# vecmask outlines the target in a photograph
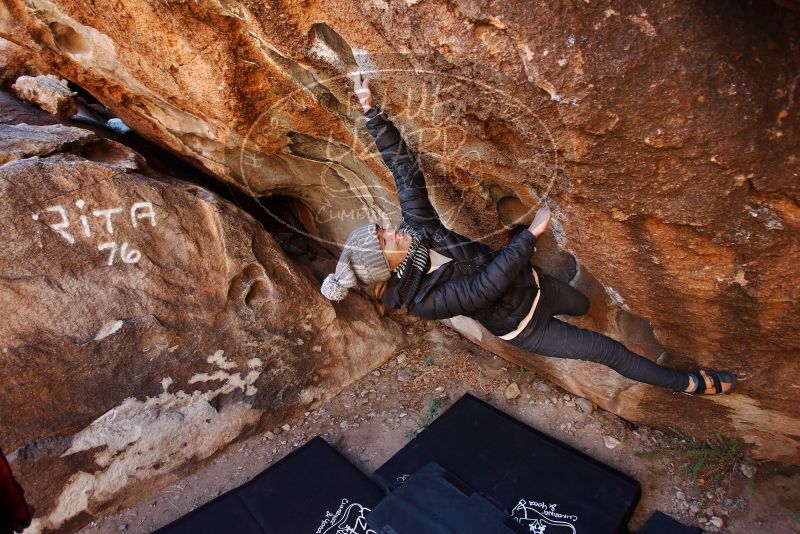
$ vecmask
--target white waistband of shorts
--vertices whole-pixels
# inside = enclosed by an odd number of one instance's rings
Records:
[[[511,340],[524,330],[532,318],[541,295],[541,288],[536,270],[532,268],[533,275],[536,285],[539,289],[530,310],[520,323],[516,329],[506,334],[497,337],[506,340]]]

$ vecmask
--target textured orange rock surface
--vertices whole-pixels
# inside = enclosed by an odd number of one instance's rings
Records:
[[[380,317],[369,302],[356,296],[343,315],[318,292],[316,281],[297,270],[273,238],[252,217],[207,190],[154,172],[135,151],[86,129],[58,124],[49,116],[0,93],[0,231],[5,236],[0,247],[0,306],[5,312],[0,328],[0,440],[36,509],[36,528],[43,530],[75,530],[92,515],[135,499],[180,476],[181,470],[212,456],[235,439],[267,424],[269,428],[327,398],[387,359],[402,337],[396,323]]]
[[[96,2],[4,0],[0,35],[29,50],[42,70],[58,73],[87,90],[138,131],[226,181],[254,195],[285,194],[301,199],[315,216],[318,234],[335,243],[366,218],[398,220],[391,178],[376,158],[345,74],[356,67],[368,70],[377,101],[394,117],[420,156],[434,203],[452,229],[499,247],[507,238],[507,223],[525,219],[545,196],[555,212],[557,244],[576,258],[581,275],[592,279],[594,312],[587,323],[636,346],[638,334],[652,327],[651,358],[666,350],[669,365],[689,368],[698,364],[735,371],[743,378],[735,396],[696,400],[634,385],[592,365],[537,360],[533,364],[567,387],[632,420],[700,435],[718,432],[742,437],[757,457],[800,462],[798,276],[800,59],[799,14],[770,3],[744,2],[719,8],[712,3],[664,2],[657,6],[573,2],[315,1]]]

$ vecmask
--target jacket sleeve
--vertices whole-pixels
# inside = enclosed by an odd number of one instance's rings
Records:
[[[424,177],[415,159],[396,127],[386,116],[375,108],[370,108],[366,113],[367,120],[366,125],[375,142],[384,162],[392,173],[396,184],[403,219],[412,224],[430,225],[439,226],[441,222],[437,213],[429,199]]]
[[[530,266],[529,260],[533,253],[537,238],[529,230],[522,230],[509,244],[505,246],[491,262],[479,272],[473,275],[457,277],[431,289],[419,303],[413,303],[409,311],[418,316],[428,320],[449,318],[459,315],[467,315],[490,306],[504,295],[512,286],[516,277],[522,269]]]

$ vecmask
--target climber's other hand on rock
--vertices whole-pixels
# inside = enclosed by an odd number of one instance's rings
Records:
[[[354,84],[354,91],[364,112],[368,110],[373,106],[372,95],[371,91],[368,86],[369,80],[366,79],[360,71],[356,71],[349,74]]]
[[[533,234],[538,237],[548,228],[551,217],[550,209],[546,206],[543,206],[537,211],[533,220],[528,229]]]

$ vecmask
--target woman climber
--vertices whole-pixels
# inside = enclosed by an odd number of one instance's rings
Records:
[[[373,285],[373,293],[386,309],[398,309],[403,305],[412,314],[428,320],[449,318],[460,315],[471,317],[493,334],[529,352],[546,356],[585,360],[603,364],[630,379],[693,395],[716,395],[729,393],[737,379],[732,373],[703,369],[687,373],[661,366],[629,350],[622,344],[604,335],[555,319],[555,315],[582,315],[588,311],[589,300],[572,286],[548,275],[529,263],[537,238],[549,227],[550,211],[546,206],[538,210],[532,223],[499,252],[445,228],[429,200],[424,178],[414,158],[393,123],[372,105],[372,96],[366,80],[357,72],[353,77],[356,94],[365,113],[367,127],[396,182],[403,221],[397,230],[370,223],[354,229],[346,241],[334,274],[327,275],[320,290],[328,299],[340,301],[355,284]]]

